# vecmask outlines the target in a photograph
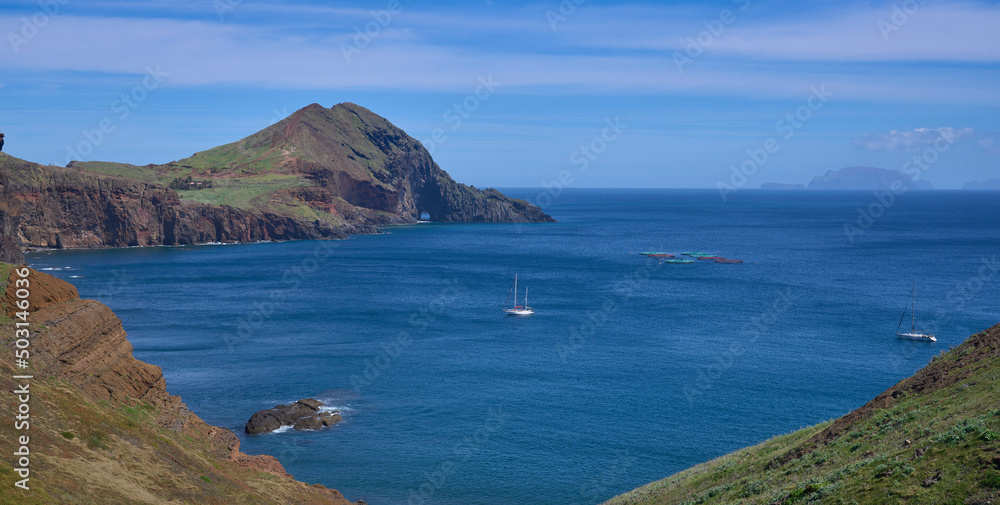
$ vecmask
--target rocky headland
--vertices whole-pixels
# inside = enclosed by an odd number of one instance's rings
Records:
[[[66,167],[45,166],[0,153],[0,171],[5,172],[21,218],[18,235],[26,247],[84,248],[345,238],[349,234],[374,233],[377,226],[416,223],[423,215],[437,222],[553,222],[552,218],[526,201],[509,198],[494,189],[482,190],[456,182],[436,164],[422,144],[380,116],[358,105],[346,103],[327,108],[313,103],[281,121],[242,140],[200,152],[187,158],[162,165],[137,166],[104,162],[74,162]]]

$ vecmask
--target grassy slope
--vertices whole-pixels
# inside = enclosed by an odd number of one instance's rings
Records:
[[[609,505],[638,504],[719,504],[723,503],[772,504],[810,503],[853,504],[893,504],[897,503],[944,504],[1000,503],[1000,342],[1000,325],[971,338],[968,342],[939,357],[917,375],[901,383],[905,392],[894,399],[891,394],[880,408],[868,409],[868,416],[841,422],[829,436],[832,421],[782,436],[699,465],[610,500]],[[948,386],[904,389],[929,377],[961,378]],[[977,349],[972,343],[977,340],[989,343]],[[927,481],[940,473],[939,482]]]
[[[94,161],[96,162],[74,162],[73,166],[87,171],[99,174],[108,175],[164,184],[168,184],[173,179],[159,173],[153,168],[146,166],[137,166],[123,163]]]
[[[345,104],[329,109],[313,104],[267,128],[238,141],[196,153],[190,157],[161,166],[158,170],[185,175],[219,177],[255,177],[268,174],[285,173],[288,169],[282,164],[290,157],[343,171],[359,180],[372,179],[376,184],[380,181],[376,175],[386,176],[387,155],[365,133],[369,128],[395,129],[387,120],[353,104]],[[384,146],[391,150],[393,146]]]
[[[12,186],[17,183],[35,185],[44,184],[43,171],[34,169],[40,165],[0,152],[0,169],[6,173],[9,182]]]
[[[155,423],[156,412],[150,405],[141,403],[115,408],[106,402],[91,403],[81,397],[75,387],[67,382],[48,378],[32,381],[31,473],[30,492],[21,492],[12,485],[18,478],[11,465],[12,458],[0,459],[0,505],[93,503],[93,497],[100,497],[103,504],[164,503],[211,503],[216,504],[283,503],[281,498],[267,500],[264,496],[286,497],[294,494],[292,481],[262,472],[244,469],[210,456],[208,444],[177,432],[161,428]],[[0,428],[4,447],[14,448],[15,437],[25,433],[15,431],[9,415]],[[0,373],[7,378],[15,373],[8,364],[1,364]],[[12,355],[12,348],[0,344],[0,353]]]
[[[296,175],[272,173],[263,173],[255,176],[212,179],[215,187],[206,189],[177,191],[178,196],[183,200],[212,205],[225,205],[246,210],[254,210],[292,217],[311,222],[318,220],[327,222],[334,226],[344,225],[342,217],[318,210],[279,192],[287,189],[307,187],[313,184],[306,179]],[[191,168],[174,171],[162,171],[156,167],[141,167],[124,164],[104,162],[75,162],[72,168],[49,167],[48,170],[65,171],[81,178],[111,176],[143,181],[166,186],[175,178],[191,175],[200,179],[205,179]],[[0,165],[14,175],[13,180],[26,184],[31,183],[44,185],[44,181],[35,179],[45,174],[36,164],[0,154]]]
[[[307,187],[309,182],[299,177],[290,175],[272,175],[268,174],[249,178],[215,180],[213,188],[186,191],[184,190],[178,191],[178,195],[183,199],[214,205],[227,205],[248,210],[257,206],[258,198],[271,194],[278,190],[302,187]]]
[[[216,177],[191,167],[168,168],[160,167],[142,167],[124,164],[105,162],[75,162],[72,167],[96,174],[116,176],[145,181],[167,186],[176,178],[184,178],[190,176],[198,180],[213,179],[214,188],[195,190],[178,190],[178,195],[183,200],[215,205],[226,205],[248,210],[260,207],[255,199],[269,195],[279,190],[309,186],[313,184],[303,177],[297,175],[273,173],[265,171],[255,174],[238,177]]]

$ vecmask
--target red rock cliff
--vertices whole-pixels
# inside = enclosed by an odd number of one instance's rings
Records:
[[[9,186],[5,170],[0,166],[0,263],[20,263],[23,259],[19,235],[20,213],[20,203]],[[1,153],[0,156],[7,156]]]

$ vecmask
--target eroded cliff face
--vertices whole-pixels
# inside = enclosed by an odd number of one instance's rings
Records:
[[[12,167],[11,187],[19,203],[21,221],[20,234],[25,246],[56,248],[86,248],[193,244],[215,242],[253,242],[274,240],[345,238],[345,230],[320,221],[311,222],[271,213],[181,201],[175,191],[156,184],[118,177],[93,174],[72,168],[46,167],[8,157],[8,165]]]
[[[23,262],[23,256],[19,232],[20,218],[20,204],[14,193],[9,186],[5,169],[0,165],[0,263],[8,263],[15,264]],[[0,156],[6,156],[1,152]]]
[[[274,457],[241,453],[239,440],[233,432],[206,424],[177,397],[168,393],[160,368],[135,359],[120,320],[105,305],[93,300],[81,300],[72,285],[43,273],[30,270],[31,369],[27,371],[36,377],[32,384],[32,467],[36,497],[48,497],[39,503],[67,503],[88,497],[104,503],[306,503],[347,505],[338,491],[293,481]],[[0,356],[0,387],[13,391],[12,322],[2,325],[4,347]],[[0,437],[13,440],[13,415],[17,410],[10,395],[3,395],[0,417]],[[14,316],[14,282],[7,282],[0,304],[7,317]],[[0,462],[2,481],[14,478],[7,461]],[[9,490],[13,482],[2,482]]]

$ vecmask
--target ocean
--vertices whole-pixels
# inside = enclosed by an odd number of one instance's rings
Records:
[[[972,334],[1000,321],[1000,192],[916,191],[899,196],[886,208],[871,192],[740,191],[724,203],[715,190],[564,190],[545,209],[559,224],[423,224],[386,228],[385,233],[332,241],[39,252],[28,255],[32,266],[74,283],[82,296],[103,301],[122,319],[137,358],[162,367],[170,392],[179,395],[205,422],[235,430],[245,452],[273,454],[297,480],[322,484],[373,504],[593,504],[711,458],[851,411]],[[255,411],[307,397],[317,398],[342,412],[344,421],[326,431],[244,435],[243,425]],[[638,254],[643,251],[703,251],[745,261],[741,264],[663,264]],[[908,323],[912,284],[916,283],[916,327],[936,333],[936,344],[897,340],[893,323]],[[534,316],[513,318],[500,311],[517,274],[520,300],[526,287]],[[539,190],[507,189],[507,195],[533,199]]]

